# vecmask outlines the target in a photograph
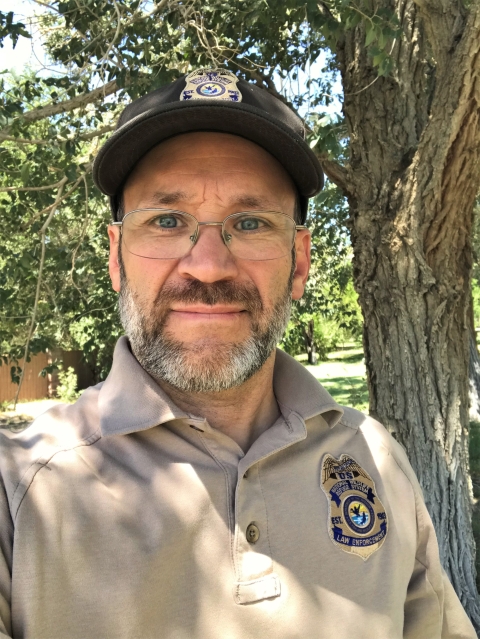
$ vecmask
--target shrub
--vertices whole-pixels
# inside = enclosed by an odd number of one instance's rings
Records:
[[[77,391],[77,376],[73,368],[71,366],[66,370],[59,370],[58,375],[59,383],[56,390],[57,396],[60,400],[68,403],[73,402],[79,397],[81,393]]]

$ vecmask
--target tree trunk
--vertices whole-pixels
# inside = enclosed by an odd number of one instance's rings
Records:
[[[317,361],[317,357],[314,340],[314,321],[313,319],[308,322],[306,326],[302,323],[302,329],[306,348],[307,354],[307,358],[308,364],[312,365],[316,365]]]
[[[364,48],[365,33],[361,27],[347,31],[338,51],[345,96],[344,110],[350,137],[350,162],[344,172],[324,170],[345,190],[350,204],[355,283],[365,319],[364,340],[371,413],[382,422],[405,448],[423,488],[426,502],[436,528],[443,564],[474,625],[480,630],[480,606],[475,581],[475,549],[471,521],[472,497],[468,453],[468,388],[469,334],[468,313],[472,256],[470,238],[474,200],[480,183],[479,71],[480,67],[480,23],[478,3],[472,2],[468,18],[458,4],[436,6],[434,0],[399,0],[394,4],[381,3],[395,10],[406,34],[391,52],[397,64],[391,78],[378,77]]]

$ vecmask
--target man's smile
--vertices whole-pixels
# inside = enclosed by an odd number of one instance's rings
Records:
[[[179,306],[175,305],[171,310],[172,318],[190,321],[205,321],[228,322],[234,322],[246,315],[247,311],[237,306],[223,305],[205,305],[197,304],[195,305],[185,305]]]

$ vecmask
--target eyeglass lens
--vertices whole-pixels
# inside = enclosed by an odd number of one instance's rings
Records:
[[[197,240],[199,229],[196,218],[184,212],[158,209],[133,211],[125,216],[122,229],[123,240],[128,251],[138,256],[156,259],[171,259],[180,258],[187,254]],[[295,235],[295,222],[291,217],[277,212],[237,212],[226,218],[223,224],[223,240],[233,255],[241,259],[252,260],[268,260],[282,257],[291,251]]]

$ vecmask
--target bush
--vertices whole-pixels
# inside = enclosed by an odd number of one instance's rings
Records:
[[[73,402],[79,397],[81,393],[77,391],[77,382],[78,384],[77,376],[73,368],[71,366],[66,370],[59,370],[58,375],[59,383],[56,390],[57,397],[62,401],[68,403]]]

